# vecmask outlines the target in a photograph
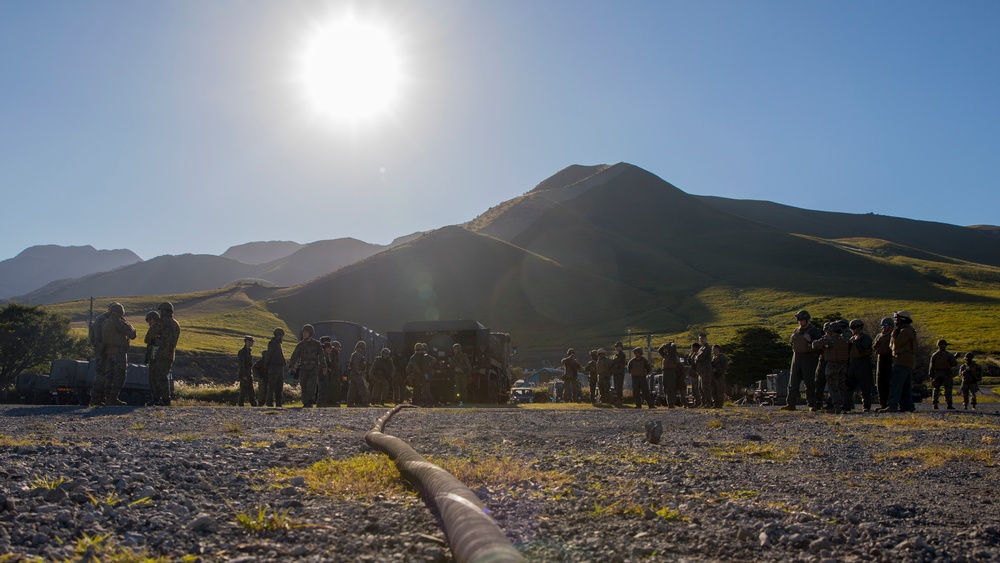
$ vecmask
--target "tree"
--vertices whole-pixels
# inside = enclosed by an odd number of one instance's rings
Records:
[[[51,361],[60,357],[85,357],[89,355],[89,345],[86,339],[73,337],[70,332],[69,319],[46,311],[40,307],[11,303],[0,309],[0,388],[6,389],[20,373],[32,371],[47,372]]]
[[[749,386],[777,368],[787,367],[790,363],[792,352],[791,347],[784,337],[772,328],[762,326],[739,328],[732,340],[722,347],[728,351],[730,362],[727,377],[727,382],[745,386]]]

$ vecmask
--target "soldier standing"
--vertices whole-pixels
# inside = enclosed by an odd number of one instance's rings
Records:
[[[362,341],[358,341],[350,358],[348,370],[348,383],[347,406],[368,406],[369,400],[369,391],[366,379],[368,372],[368,367],[366,357],[366,344]]]
[[[394,404],[402,404],[405,398],[406,386],[406,362],[404,361],[401,353],[398,351],[393,354],[394,373],[392,380],[392,394],[391,399]]]
[[[427,364],[426,359],[426,344],[420,343],[414,344],[414,353],[411,357],[406,367],[406,371],[407,377],[413,389],[411,403],[419,405],[427,405],[431,404],[431,400],[429,390],[429,380],[426,368]]]
[[[388,348],[383,348],[380,353],[380,356],[374,360],[369,372],[369,378],[373,385],[371,402],[374,404],[384,405],[390,393],[395,369],[391,356],[391,350]]]
[[[257,403],[254,390],[252,369],[253,365],[253,356],[252,347],[254,343],[254,337],[247,335],[244,338],[244,346],[239,350],[237,355],[238,377],[240,388],[240,392],[238,402],[238,406],[243,407],[247,401],[251,406],[256,407]]]
[[[285,332],[281,327],[274,329],[273,336],[269,341],[266,355],[267,359],[267,383],[266,406],[281,408],[283,397],[283,378],[286,361],[283,352],[282,343]]]
[[[176,348],[180,332],[179,324],[173,317],[174,308],[170,302],[164,302],[159,305],[158,310],[160,317],[159,321],[150,332],[156,332],[153,336],[155,342],[149,366],[149,379],[152,395],[152,404],[162,406],[169,406],[171,402],[168,375],[174,361]],[[150,333],[146,333],[147,343],[150,337]]]
[[[311,408],[316,404],[319,381],[321,377],[325,379],[327,375],[327,356],[321,343],[313,338],[316,329],[310,324],[305,324],[300,331],[300,339],[289,358],[289,366],[297,372],[299,377],[302,393],[303,408]]]
[[[644,398],[648,402],[648,406],[651,410],[655,408],[655,402],[649,387],[647,377],[651,370],[651,366],[649,362],[643,355],[643,351],[641,347],[637,347],[633,349],[633,357],[629,362],[627,367],[632,379],[632,387],[637,409],[641,409]]]
[[[847,373],[850,349],[849,342],[843,338],[841,324],[834,322],[829,322],[824,325],[825,335],[819,339],[813,340],[811,345],[813,349],[820,350],[825,361],[825,373],[832,404],[828,411],[837,414],[841,413],[845,400],[844,396],[847,390]]]
[[[339,366],[335,368],[331,358],[333,349],[331,336],[321,336],[320,343],[323,350],[323,355],[327,365],[327,370],[325,374],[320,374],[317,384],[317,394],[316,407],[328,407],[333,406],[334,402],[332,397],[333,383],[335,379],[339,385]],[[337,376],[333,377],[336,370]]]
[[[451,361],[452,367],[454,371],[454,384],[456,401],[459,406],[463,406],[465,401],[471,402],[468,395],[469,379],[472,373],[472,366],[469,358],[462,349],[462,345],[456,342],[453,346],[453,355]]]
[[[102,331],[103,322],[110,317],[111,308],[118,303],[109,304],[108,310],[98,315],[93,321],[89,329],[89,339],[93,349],[93,358],[95,370],[95,378],[93,386],[91,390],[90,406],[98,406],[103,405],[106,373],[106,358],[104,350]],[[96,395],[94,391],[99,391],[101,395]]]
[[[113,303],[109,310],[110,316],[103,321],[101,328],[105,360],[105,377],[99,381],[95,379],[95,383],[92,393],[92,401],[101,401],[97,405],[124,406],[128,404],[118,399],[119,394],[124,386],[127,372],[127,354],[130,341],[135,339],[137,335],[134,327],[124,318],[124,307],[118,303]]]
[[[624,395],[623,392],[625,371],[627,366],[628,359],[623,350],[623,345],[621,341],[614,343],[615,353],[610,361],[611,373],[613,378],[615,393],[614,404],[619,407],[623,406]]]
[[[686,380],[690,383],[693,400],[692,406],[695,408],[701,407],[703,403],[703,398],[696,365],[696,358],[702,345],[696,342],[691,344],[691,351],[687,357],[688,365]]]
[[[658,348],[658,352],[662,359],[663,382],[664,392],[664,400],[668,408],[674,408],[677,402],[678,376],[677,363],[678,365],[678,354],[676,345],[672,340]]]
[[[266,350],[262,352],[261,358],[254,363],[252,369],[254,379],[257,385],[256,405],[261,407],[265,405],[265,400],[267,396],[268,382],[268,373],[267,352]]]
[[[597,397],[597,386],[598,380],[596,368],[598,357],[597,350],[591,350],[589,355],[591,359],[584,367],[585,370],[588,375],[588,381],[590,389],[590,396],[592,404],[596,405],[598,400]]]
[[[915,410],[912,394],[912,373],[916,363],[916,334],[912,326],[912,317],[908,311],[902,310],[892,314],[895,323],[890,342],[893,355],[893,364],[889,387],[888,406],[878,411],[898,412],[911,412]]]
[[[933,408],[937,411],[939,403],[940,391],[942,386],[944,387],[947,410],[954,410],[953,403],[953,370],[957,365],[957,361],[954,355],[947,351],[948,343],[942,339],[937,342],[938,349],[931,357],[929,368],[929,374],[933,388]]]
[[[722,351],[720,345],[713,345],[712,350],[713,354],[711,359],[712,373],[710,387],[713,389],[711,394],[714,408],[723,408],[725,397],[725,376],[728,369],[728,358]]]
[[[887,408],[893,359],[892,357],[891,338],[894,324],[891,318],[887,317],[880,320],[880,332],[876,337],[873,344],[873,351],[876,356],[876,377],[875,384],[877,388],[879,401],[879,408]]]
[[[695,357],[695,364],[698,381],[701,391],[702,402],[701,407],[708,408],[712,407],[716,400],[713,393],[711,382],[713,372],[711,363],[712,355],[712,348],[708,343],[707,336],[705,333],[699,334],[699,342],[700,346]]]
[[[863,405],[863,412],[870,412],[872,405],[872,390],[873,386],[872,375],[872,362],[873,346],[872,339],[864,330],[864,322],[859,319],[855,319],[850,322],[849,327],[851,331],[848,371],[848,379],[853,383],[848,390],[848,396],[844,408],[848,410],[854,409],[854,388],[860,387]]]
[[[610,393],[611,383],[611,364],[606,352],[602,347],[597,350],[598,358],[595,369],[597,377],[600,396],[600,401],[604,403],[611,404],[613,399]]]
[[[561,363],[564,369],[563,381],[562,398],[564,402],[580,402],[580,398],[577,392],[578,375],[583,366],[580,363],[575,357],[575,351],[572,347],[567,350],[567,357],[562,359]]]
[[[795,318],[800,325],[792,334],[790,339],[793,351],[790,373],[788,393],[785,406],[781,407],[781,410],[796,410],[796,406],[800,398],[800,385],[804,383],[806,390],[806,400],[812,411],[818,410],[819,406],[815,395],[814,380],[819,358],[819,351],[812,348],[812,342],[823,337],[822,330],[810,324],[810,315],[807,311],[803,310],[796,313]]]
[[[979,390],[978,385],[982,378],[982,371],[980,367],[974,360],[974,354],[970,352],[965,354],[965,363],[960,367],[959,374],[962,380],[962,385],[961,390],[963,395],[964,409],[968,410],[971,398],[972,410],[976,410],[976,396]]]
[[[145,321],[147,324],[147,332],[144,341],[147,344],[143,363],[148,367],[153,357],[154,350],[158,344],[155,341],[155,331],[154,326],[160,320],[160,316],[157,311],[151,311],[146,314]]]

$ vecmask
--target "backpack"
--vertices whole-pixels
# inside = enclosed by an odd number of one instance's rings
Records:
[[[252,368],[252,373],[254,377],[260,378],[264,378],[267,374],[267,366],[266,357],[267,353],[265,350],[262,354],[260,359],[253,363]]]

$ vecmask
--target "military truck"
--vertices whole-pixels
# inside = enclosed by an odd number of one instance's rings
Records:
[[[96,374],[96,362],[70,359],[57,359],[52,362],[49,375],[37,375],[23,374],[17,378],[15,392],[20,402],[32,404],[85,405],[90,402],[90,393]],[[118,398],[132,406],[142,406],[152,399],[149,382],[147,365],[128,364],[125,384]],[[168,383],[171,395],[173,393],[173,382],[172,373],[168,373]]]
[[[492,331],[475,320],[443,320],[439,321],[417,321],[405,323],[400,332],[388,332],[388,346],[394,355],[407,359],[413,354],[414,345],[419,342],[426,343],[429,349],[428,353],[436,360],[434,371],[430,384],[432,396],[437,403],[452,403],[454,372],[450,362],[454,344],[459,343],[473,365],[473,372],[469,387],[472,402],[496,404],[509,402],[511,385],[510,370],[510,358],[516,351],[509,334]]]
[[[314,338],[318,340],[324,336],[328,336],[333,340],[341,343],[341,350],[339,358],[342,377],[340,393],[339,397],[346,398],[348,389],[347,376],[347,370],[350,358],[358,341],[365,342],[366,360],[369,367],[387,345],[386,337],[375,331],[357,323],[348,321],[333,320],[310,323],[314,328]],[[294,338],[293,343],[298,341]]]

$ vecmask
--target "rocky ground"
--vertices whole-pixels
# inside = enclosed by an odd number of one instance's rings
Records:
[[[511,408],[403,410],[386,430],[406,440],[422,454],[484,470],[472,485],[512,542],[531,561],[722,560],[877,561],[1000,560],[1000,417],[994,402],[976,412],[932,411],[920,404],[918,414],[850,414],[840,416],[778,411],[772,407],[734,407],[721,410]],[[197,407],[95,409],[0,405],[0,555],[0,559],[80,560],[92,555],[104,560],[143,556],[206,561],[446,561],[452,558],[434,516],[414,492],[394,487],[327,494],[308,471],[327,460],[383,459],[364,445],[363,435],[387,409],[252,409]],[[646,443],[643,425],[658,419],[665,429],[659,444]],[[364,480],[378,470],[345,471],[328,480]]]

